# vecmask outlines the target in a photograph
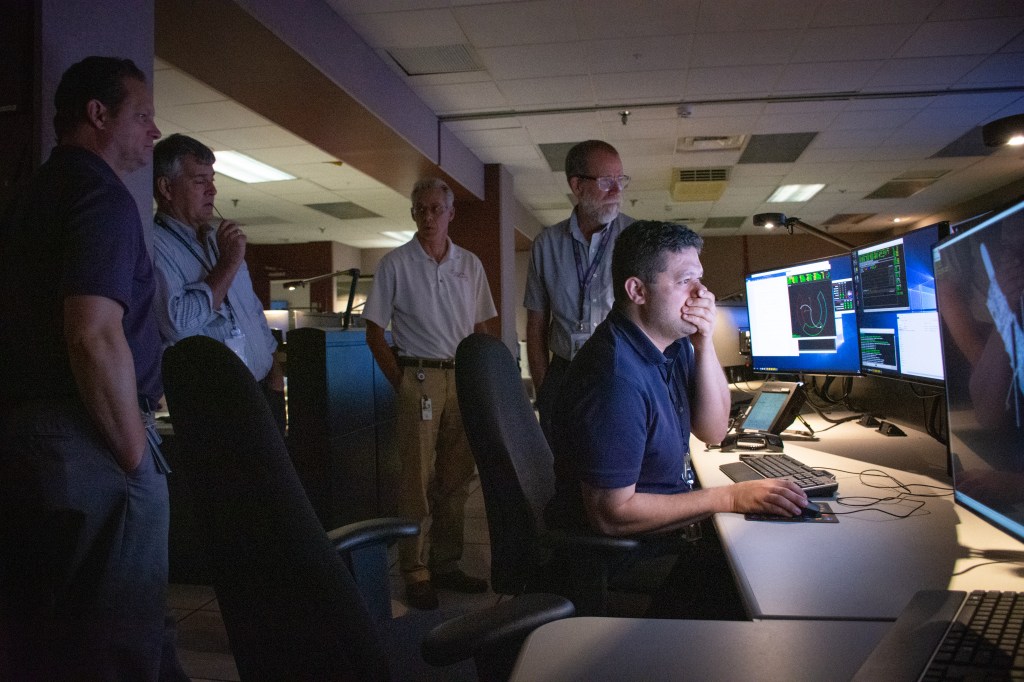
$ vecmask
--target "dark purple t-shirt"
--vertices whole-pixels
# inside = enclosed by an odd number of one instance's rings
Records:
[[[70,368],[63,330],[63,299],[75,295],[98,295],[117,301],[124,308],[123,329],[133,355],[138,393],[154,401],[162,395],[160,372],[160,341],[151,306],[154,290],[153,265],[145,245],[139,213],[133,196],[104,160],[80,147],[58,146],[0,221],[0,290],[9,298],[0,309],[0,393],[8,400],[71,395],[78,393]]]

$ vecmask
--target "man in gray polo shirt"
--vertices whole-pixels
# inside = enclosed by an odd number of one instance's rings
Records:
[[[463,426],[456,393],[453,356],[460,341],[473,332],[491,333],[491,322],[497,314],[482,265],[476,256],[454,244],[448,237],[448,225],[454,215],[454,195],[446,183],[433,177],[418,182],[412,191],[412,216],[418,226],[415,238],[381,258],[363,313],[368,345],[382,371],[396,391],[397,426],[401,472],[399,494],[399,514],[423,523],[431,516],[429,559],[424,561],[424,533],[399,541],[400,564],[409,605],[422,609],[438,608],[435,586],[463,592],[486,592],[487,581],[464,574],[457,564],[463,551],[464,508],[475,466]],[[392,325],[393,347],[388,344],[384,331],[388,324]]]
[[[542,231],[534,241],[528,275],[524,303],[527,310],[527,355],[530,372],[537,394],[536,402],[543,430],[551,443],[551,411],[569,361],[607,315],[613,304],[611,272],[612,247],[619,233],[634,220],[619,213],[623,192],[630,180],[623,172],[621,160],[615,148],[601,140],[587,140],[572,147],[566,157],[565,176],[578,203],[569,218]]]

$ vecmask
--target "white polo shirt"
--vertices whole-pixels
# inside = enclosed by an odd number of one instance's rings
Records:
[[[475,255],[448,240],[448,251],[442,262],[438,263],[428,255],[415,237],[411,241],[387,254],[382,258],[374,275],[373,285],[363,310],[363,317],[384,329],[391,323],[393,340],[401,356],[441,359],[454,358],[457,345],[474,331],[474,326],[497,315],[482,264]]]

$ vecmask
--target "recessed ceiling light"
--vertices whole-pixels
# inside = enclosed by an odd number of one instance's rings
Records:
[[[791,202],[804,202],[809,200],[826,186],[823,184],[796,184],[792,185],[784,185],[777,188],[767,200],[772,203]]]
[[[297,178],[292,175],[238,152],[232,151],[214,151],[216,159],[214,166],[215,173],[222,174],[245,183],[256,183],[272,181],[292,180]]]
[[[892,222],[897,223],[903,222],[901,221],[904,220],[900,217],[897,217],[893,218]]]

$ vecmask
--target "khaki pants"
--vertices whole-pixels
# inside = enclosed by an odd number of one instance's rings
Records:
[[[399,511],[400,515],[421,522],[420,535],[399,540],[400,566],[406,585],[429,579],[431,573],[442,574],[455,570],[462,555],[464,537],[464,508],[475,466],[463,426],[456,393],[454,369],[404,367],[396,405],[399,456],[401,464]],[[425,532],[421,528],[431,516],[429,559],[424,563]],[[432,419],[422,419],[422,400],[426,396],[431,400]],[[416,377],[420,371],[425,378],[422,382]]]

